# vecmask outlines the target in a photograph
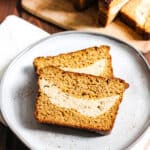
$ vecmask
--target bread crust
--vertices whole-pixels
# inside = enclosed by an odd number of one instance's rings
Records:
[[[122,4],[122,0],[99,0],[98,4],[99,6],[98,5],[99,9],[99,13],[98,17],[99,15],[98,19],[100,24],[104,26],[106,26],[112,22],[118,14],[121,8],[117,8],[119,9],[115,12],[117,13],[112,13],[111,10],[115,8],[118,4]]]
[[[145,4],[146,0],[145,2],[141,0],[134,0],[130,1],[122,8],[120,12],[120,16],[121,20],[132,28],[137,31],[137,33],[141,34],[142,37],[147,40],[150,39],[150,2]],[[142,22],[141,20],[142,18]]]
[[[119,14],[120,18],[124,23],[128,25],[133,29],[137,31],[137,33],[138,33],[144,38],[142,39],[149,40],[150,40],[150,32],[145,31],[145,29],[140,27],[140,26],[137,25],[136,21],[132,19],[129,15],[123,12],[120,12]]]

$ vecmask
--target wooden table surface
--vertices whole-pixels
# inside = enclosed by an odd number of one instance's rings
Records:
[[[0,0],[0,23],[4,20],[6,16],[13,14],[17,16],[21,17],[35,25],[41,28],[50,33],[54,33],[62,31],[64,31],[64,30],[52,24],[46,22],[38,18],[33,16],[22,9],[20,5],[20,0]],[[27,150],[28,148],[22,144],[18,138],[9,130],[10,129],[4,126],[5,125],[0,124],[0,150]],[[149,52],[145,54],[144,55],[150,64],[150,52]]]

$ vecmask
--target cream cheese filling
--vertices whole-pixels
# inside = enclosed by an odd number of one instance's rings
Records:
[[[115,14],[117,15],[117,11],[118,13],[119,11],[129,0],[122,0],[120,3],[110,9],[110,14],[116,15]]]
[[[48,97],[52,104],[57,105],[57,106],[66,108],[71,109],[75,109],[75,110],[83,115],[85,115],[91,117],[95,117],[104,113],[108,111],[115,103],[119,98],[119,95],[116,95],[108,97],[103,98],[91,99],[87,99],[77,98],[69,95],[63,92],[52,83],[45,80],[46,79],[41,79],[40,82],[40,87],[43,93],[45,93]]]
[[[62,70],[67,71],[76,72],[80,73],[84,73],[94,75],[99,75],[103,74],[104,70],[105,70],[106,62],[108,60],[104,59],[102,59],[86,67],[80,68],[63,68],[61,67]]]
[[[141,25],[139,26],[144,26],[146,19],[150,14],[150,0],[142,0],[140,4],[137,6],[136,13],[136,17],[138,21],[138,23]]]

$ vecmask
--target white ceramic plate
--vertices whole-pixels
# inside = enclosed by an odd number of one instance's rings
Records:
[[[1,110],[4,118],[10,128],[29,148],[45,150],[49,149],[54,150],[58,149],[67,150],[96,150],[114,150],[125,149],[134,143],[149,125],[150,111],[150,72],[148,66],[140,53],[130,46],[120,41],[110,37],[98,34],[81,32],[65,32],[63,33],[55,34],[31,46],[15,58],[8,68],[2,80],[1,89]],[[79,130],[67,128],[48,125],[42,125],[36,122],[33,115],[36,96],[36,82],[33,65],[33,61],[35,57],[40,56],[55,55],[72,51],[74,50],[102,44],[106,44],[111,46],[111,52],[113,63],[113,67],[115,76],[126,80],[130,85],[129,89],[125,93],[123,101],[120,106],[119,112],[112,132],[106,136],[101,136],[97,134]]]

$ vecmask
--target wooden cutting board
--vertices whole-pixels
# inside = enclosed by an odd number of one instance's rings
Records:
[[[130,44],[143,52],[147,52],[150,51],[150,40],[143,40],[141,36],[140,36],[132,29],[120,21],[118,18],[109,25],[107,27],[103,27],[99,25],[97,20],[98,16],[98,10],[96,5],[84,11],[80,12],[76,11],[73,6],[71,0],[22,0],[22,7],[29,12],[34,15],[41,18],[41,19],[45,20],[65,29],[70,30],[78,30],[94,32],[101,33],[113,36],[123,40],[129,43]]]

